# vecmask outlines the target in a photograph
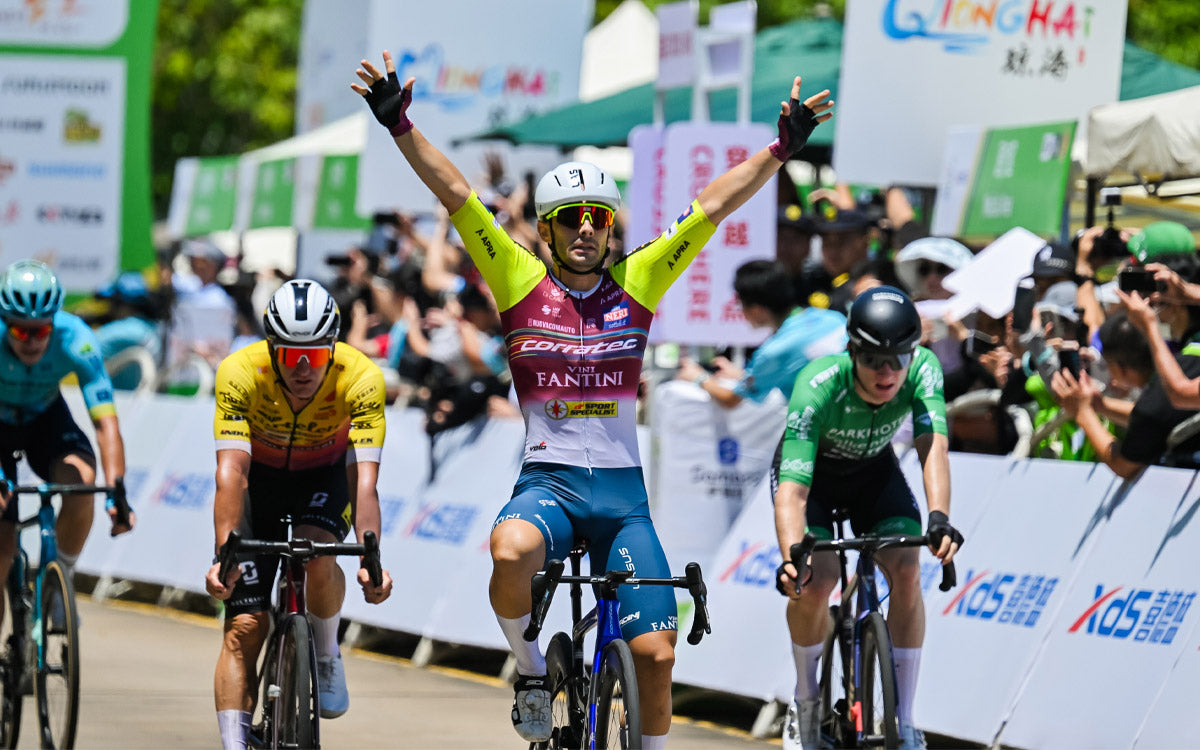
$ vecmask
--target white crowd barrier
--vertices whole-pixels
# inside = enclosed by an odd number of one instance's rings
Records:
[[[927,632],[916,705],[916,723],[927,730],[980,742],[1032,748],[1145,748],[1200,745],[1200,714],[1189,705],[1200,690],[1195,567],[1200,547],[1200,494],[1195,472],[1153,467],[1133,483],[1123,483],[1102,465],[964,454],[952,454],[952,519],[968,540],[957,559],[959,587],[941,593],[938,566],[929,553],[922,553]],[[506,648],[487,601],[488,531],[519,469],[524,430],[519,422],[497,421],[461,428],[445,436],[436,473],[431,479],[429,449],[417,411],[391,411],[380,479],[383,562],[397,580],[394,596],[381,606],[367,606],[351,586],[344,613],[353,620],[448,642]],[[135,533],[112,540],[103,521],[96,525],[77,567],[85,573],[138,580],[200,592],[212,554],[212,500],[215,462],[211,439],[212,399],[138,395],[117,401],[126,445],[130,498],[139,517]],[[725,529],[711,543],[705,570],[714,633],[696,647],[681,642],[677,656],[676,681],[765,700],[790,698],[794,677],[782,599],[774,590],[773,573],[780,560],[766,480],[751,484],[733,470],[726,479],[745,496],[740,511],[724,503],[735,491],[698,496],[696,514]],[[695,456],[716,456],[723,438],[711,428],[693,436],[677,417],[669,439],[695,441]],[[685,513],[687,498],[677,492],[656,524],[667,539]],[[920,465],[910,450],[900,462],[924,510]],[[657,455],[649,464],[668,485],[684,478]],[[549,630],[565,626],[569,612],[565,599],[553,608]],[[745,454],[758,456],[774,438],[764,432]],[[686,534],[714,534],[689,517]],[[69,395],[81,426],[87,424],[77,394]],[[681,400],[672,409],[706,408]],[[682,570],[685,558],[671,557],[673,568]]]

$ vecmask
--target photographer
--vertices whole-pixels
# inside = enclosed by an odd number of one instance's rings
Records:
[[[1200,436],[1191,438],[1167,455],[1167,438],[1175,427],[1194,413],[1174,408],[1168,398],[1160,378],[1154,378],[1150,343],[1124,311],[1118,311],[1106,319],[1098,331],[1112,385],[1134,391],[1141,388],[1141,394],[1133,405],[1124,439],[1119,439],[1105,429],[1095,409],[1102,389],[1084,370],[1077,378],[1069,372],[1060,370],[1052,378],[1051,387],[1057,401],[1065,412],[1078,424],[1100,459],[1116,474],[1124,479],[1133,479],[1149,464],[1170,465],[1188,468],[1199,468]],[[1184,356],[1176,358],[1180,367],[1193,377],[1200,376],[1200,357]]]

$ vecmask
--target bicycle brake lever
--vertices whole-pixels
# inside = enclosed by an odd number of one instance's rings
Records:
[[[379,587],[382,582],[382,570],[378,538],[373,531],[366,531],[363,535],[364,554],[362,561],[362,567],[367,570],[369,578],[373,586]]]
[[[694,600],[696,607],[691,630],[687,636],[688,644],[697,645],[702,639],[704,634],[711,634],[711,626],[706,602],[707,590],[706,585],[703,580],[700,565],[695,562],[690,562],[685,567],[685,575],[688,585],[688,589]]]
[[[218,554],[220,566],[218,575],[218,579],[222,585],[224,585],[230,571],[236,563],[236,554],[241,542],[241,536],[239,532],[235,530],[231,531],[226,541],[221,547]]]
[[[535,573],[531,579],[531,590],[533,605],[529,624],[522,635],[526,641],[532,642],[537,638],[543,625],[545,616],[552,600],[555,589],[564,569],[563,561],[554,559],[547,562],[546,570]]]
[[[956,569],[953,561],[942,566],[942,581],[939,587],[940,591],[948,591],[956,586]]]

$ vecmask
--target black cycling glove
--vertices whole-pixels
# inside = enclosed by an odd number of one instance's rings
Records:
[[[935,548],[940,547],[943,537],[948,537],[961,548],[964,542],[964,538],[961,533],[950,524],[947,515],[940,511],[931,511],[928,516],[927,534],[931,544]]]
[[[393,137],[397,137],[410,131],[413,126],[406,113],[412,98],[411,91],[401,86],[395,71],[387,72],[386,78],[381,78],[373,82],[364,98],[378,122],[385,126]]]
[[[789,102],[789,112],[787,116],[780,114],[778,121],[778,137],[768,148],[774,156],[781,161],[786,161],[791,156],[797,153],[803,148],[812,132],[819,123],[815,112],[795,98],[791,98]]]

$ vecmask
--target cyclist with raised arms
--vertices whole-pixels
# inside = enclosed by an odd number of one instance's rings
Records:
[[[384,435],[384,382],[381,370],[362,353],[337,340],[341,315],[329,292],[312,280],[291,280],[272,295],[262,320],[267,339],[245,347],[224,358],[217,371],[214,429],[216,441],[215,537],[218,549],[239,526],[250,537],[263,540],[284,540],[283,516],[290,515],[295,523],[294,536],[320,542],[342,542],[353,525],[360,543],[366,530],[380,535],[380,512],[376,485]],[[215,702],[223,747],[245,749],[253,702],[257,659],[268,633],[272,586],[279,561],[276,555],[251,555],[240,560],[238,570],[221,582],[216,558],[205,579],[209,594],[227,602],[224,634],[214,680]],[[334,557],[317,557],[306,564],[307,600],[316,648],[320,715],[333,719],[348,710],[349,698],[337,638],[345,585],[344,576]],[[377,604],[389,597],[393,583],[386,569],[377,588],[361,568],[357,577],[367,602]]]
[[[364,59],[357,74],[363,85],[353,84],[415,172],[446,209],[498,304],[505,334],[509,362],[527,430],[524,463],[510,502],[501,510],[491,537],[491,603],[518,663],[512,719],[519,736],[529,741],[547,741],[551,733],[550,700],[544,657],[536,643],[526,643],[522,635],[531,611],[530,577],[552,558],[565,559],[574,540],[588,538],[593,569],[631,569],[644,576],[669,576],[666,559],[650,520],[636,437],[635,400],[648,327],[661,296],[700,251],[719,223],[765,184],[829,114],[828,91],[799,102],[800,78],[794,79],[790,100],[781,106],[779,139],[710,183],[660,237],[607,266],[610,229],[621,199],[613,179],[594,165],[578,162],[563,163],[540,179],[534,197],[540,238],[550,246],[550,270],[531,252],[515,243],[499,226],[458,169],[414,128],[407,114],[415,78],[400,84],[391,55],[383,52],[386,75]],[[676,635],[676,605],[670,590],[660,587],[623,587],[620,597],[623,637],[630,642],[638,676],[645,748],[663,747],[671,718],[671,675]]]
[[[891,447],[892,437],[908,417],[912,417],[915,445],[922,465],[932,551],[945,564],[951,560],[964,538],[949,522],[950,490],[949,457],[942,370],[933,352],[918,345],[922,323],[913,302],[901,290],[885,285],[865,291],[852,303],[847,320],[848,352],[814,360],[799,373],[793,389],[779,462],[775,495],[775,525],[783,560],[777,573],[777,586],[788,598],[786,613],[797,673],[796,694],[783,729],[784,748],[811,750],[819,745],[817,668],[829,624],[828,601],[839,576],[835,552],[813,554],[810,580],[802,581],[802,594],[795,594],[795,569],[789,560],[791,546],[801,540],[806,530],[825,540],[833,537],[832,509],[845,508],[854,534],[921,534],[919,509]],[[920,583],[919,549],[910,547],[879,551],[877,558],[889,581],[888,627],[892,637],[897,683],[897,712],[903,748],[925,747],[922,734],[912,725],[912,708],[925,625]]]
[[[15,484],[19,454],[23,453],[33,472],[48,483],[91,484],[96,481],[96,458],[90,440],[76,424],[59,388],[64,376],[75,374],[94,427],[105,477],[123,495],[124,447],[113,399],[113,388],[102,359],[100,346],[91,329],[78,317],[62,310],[64,292],[53,270],[37,260],[23,260],[13,263],[0,278],[0,315],[5,325],[4,345],[0,347],[0,500],[0,580],[6,580],[16,549],[17,502],[11,502],[10,482]],[[56,524],[58,558],[70,576],[92,526],[95,500],[93,494],[65,495]],[[118,524],[115,498],[106,503],[114,536],[130,530],[136,520],[131,512],[128,525]],[[0,615],[5,604],[0,596]]]

